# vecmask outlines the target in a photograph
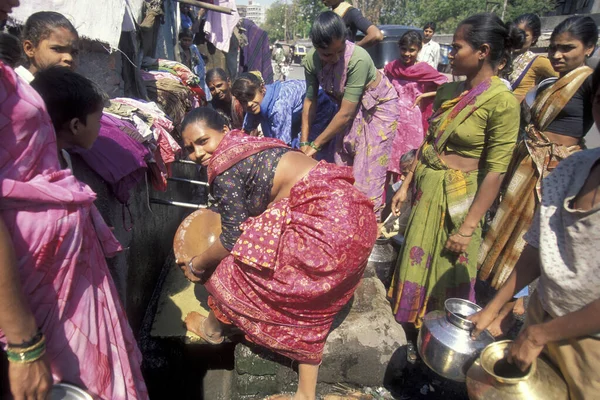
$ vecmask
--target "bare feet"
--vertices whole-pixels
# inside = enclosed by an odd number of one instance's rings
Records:
[[[189,312],[184,320],[187,329],[200,337],[210,344],[217,345],[222,343],[224,339],[221,328],[211,327],[211,323],[209,323],[211,319],[211,314],[209,317],[205,317],[197,312]]]
[[[496,318],[489,326],[487,329],[490,334],[495,338],[501,337],[506,335],[515,322],[512,314],[515,302],[509,302],[505,304]]]
[[[513,313],[519,316],[525,314],[526,310],[525,309],[524,301],[525,297],[521,297],[519,298],[518,298],[515,304],[513,309]]]

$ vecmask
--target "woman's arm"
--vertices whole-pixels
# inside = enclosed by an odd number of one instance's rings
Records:
[[[521,332],[511,347],[508,354],[508,361],[514,363],[524,372],[539,355],[546,344],[574,338],[584,337],[590,335],[600,333],[600,298],[591,303],[579,310],[540,324],[529,325],[525,330]]]
[[[354,103],[343,99],[340,108],[323,132],[314,140],[314,144],[318,147],[322,147],[332,139],[339,133],[343,132],[353,121],[356,115],[356,110],[358,106],[358,103]],[[309,147],[304,153],[309,156],[313,156],[316,152],[315,148]]]
[[[383,33],[374,25],[370,25],[366,32],[365,37],[355,44],[361,47],[368,47],[380,42],[384,39]]]
[[[466,251],[474,232],[485,214],[498,196],[503,179],[505,174],[496,172],[488,172],[480,186],[473,202],[464,221],[457,231],[448,238],[445,247],[449,250],[458,253],[462,253]]]
[[[433,97],[435,97],[437,92],[435,91],[431,91],[433,92],[427,92],[420,95],[416,98],[414,103],[413,106],[414,107],[418,106],[421,101],[426,98]]]
[[[36,335],[37,329],[35,318],[26,303],[21,289],[12,242],[2,218],[0,220],[0,328],[4,333],[8,343],[19,344],[30,340]],[[45,398],[52,384],[52,378],[46,359],[42,358],[32,363],[9,363],[9,377],[10,389],[15,399],[28,398]]]
[[[476,337],[491,324],[498,315],[503,306],[511,300],[515,294],[540,276],[540,261],[538,249],[530,245],[526,245],[513,271],[507,280],[494,297],[491,302],[488,303],[484,309],[468,318],[475,324],[475,328],[471,334]]]
[[[409,171],[406,176],[401,187],[394,195],[392,199],[391,208],[393,214],[397,216],[400,215],[400,212],[402,205],[406,200],[408,196],[408,191],[414,177],[414,173],[419,161],[424,141],[418,149],[416,153],[413,161],[409,168]]]

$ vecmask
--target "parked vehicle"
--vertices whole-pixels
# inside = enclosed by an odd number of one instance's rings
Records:
[[[384,35],[384,40],[366,49],[371,56],[377,68],[380,69],[384,68],[386,64],[399,58],[400,54],[398,44],[400,37],[406,32],[410,30],[416,30],[422,34],[422,29],[410,26],[396,25],[380,25],[378,27]],[[360,32],[355,39],[358,43],[364,36]]]
[[[307,52],[306,46],[302,45],[296,45],[294,48],[293,63],[297,64],[301,64],[302,60],[306,56]]]

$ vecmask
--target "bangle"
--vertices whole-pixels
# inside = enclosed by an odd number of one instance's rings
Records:
[[[6,351],[7,357],[10,362],[19,363],[31,363],[36,361],[43,357],[46,352],[46,345],[45,336],[42,334],[39,341],[31,346],[26,348],[15,348],[11,346],[8,346]]]
[[[471,238],[473,235],[473,233],[472,233],[469,235],[462,234],[460,231],[457,231],[456,234],[464,238]]]
[[[315,144],[314,141],[313,141],[308,144],[308,145],[317,151],[319,151],[323,148],[322,147]]]
[[[301,147],[310,146],[310,142],[299,142],[299,146]]]
[[[198,256],[194,256],[189,260],[188,265],[188,267],[190,271],[193,275],[197,276],[197,275],[193,266],[193,263],[194,259]]]
[[[7,343],[7,346],[12,348],[15,349],[25,349],[30,347],[36,344],[42,340],[43,334],[40,328],[39,327],[34,336],[30,339],[21,343],[22,344],[17,344]]]

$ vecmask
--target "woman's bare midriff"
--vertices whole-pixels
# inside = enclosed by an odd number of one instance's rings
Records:
[[[547,131],[545,131],[544,134],[551,142],[562,145],[568,147],[580,144],[582,138],[578,138],[564,135]]]
[[[293,186],[305,176],[317,165],[317,161],[307,156],[300,152],[294,151],[290,151],[282,156],[279,162],[275,173],[271,195],[272,203],[281,199],[288,197]]]
[[[479,169],[480,158],[470,158],[459,155],[455,153],[449,153],[444,151],[440,157],[446,164],[449,168],[462,171],[463,172],[470,172]]]

